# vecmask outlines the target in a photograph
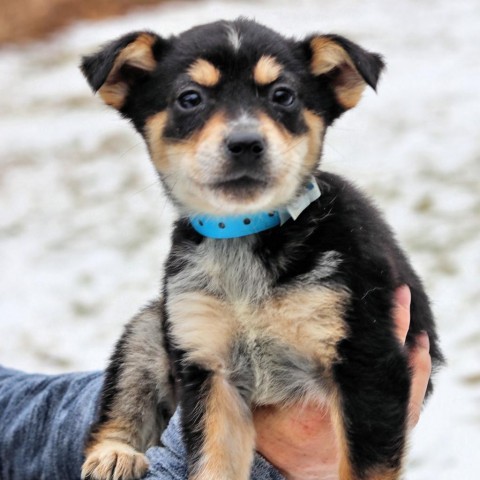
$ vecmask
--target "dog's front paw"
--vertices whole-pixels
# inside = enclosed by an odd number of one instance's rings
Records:
[[[85,480],[135,480],[141,478],[146,472],[148,468],[148,461],[144,454],[140,453],[130,446],[121,442],[108,440],[96,444],[88,449],[86,459],[82,467],[81,478]]]

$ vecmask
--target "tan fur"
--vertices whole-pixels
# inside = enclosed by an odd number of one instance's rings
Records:
[[[175,196],[181,200],[184,205],[194,205],[199,211],[208,212],[212,209],[207,197],[211,190],[207,185],[217,178],[223,166],[223,152],[222,143],[226,134],[227,126],[224,112],[220,111],[214,114],[201,129],[188,139],[176,144],[172,143],[167,144],[166,152],[171,164],[175,165],[174,176],[171,177],[174,183]]]
[[[126,64],[147,71],[153,71],[156,65],[156,61],[153,55],[152,48],[155,38],[150,34],[142,33],[131,43],[124,48],[118,55],[110,72],[105,82],[98,91],[98,93],[105,103],[119,110],[123,106],[128,90],[128,86],[126,82],[122,81],[118,74],[121,67]]]
[[[359,101],[366,84],[358,72],[351,58],[343,48],[331,39],[323,37],[316,37],[311,40],[311,45],[313,56],[311,62],[311,70],[314,75],[321,75],[329,72],[338,67],[340,72],[333,82],[336,96],[340,104],[346,109],[353,108]]]
[[[169,165],[167,155],[166,157],[165,145],[163,137],[163,131],[165,127],[167,119],[167,111],[161,111],[147,118],[144,129],[146,141],[150,154],[151,160],[160,172],[167,173]]]
[[[333,426],[335,431],[340,462],[339,463],[339,480],[357,480],[354,475],[353,472],[349,457],[349,448],[346,435],[342,411],[340,403],[340,395],[336,392],[331,398],[330,406]]]
[[[341,46],[329,38],[321,37],[316,37],[311,40],[311,45],[313,56],[311,62],[311,70],[314,75],[319,75],[324,74],[345,63],[349,64],[353,68],[354,68],[352,60]]]
[[[180,200],[183,205],[205,213],[220,213],[212,210],[212,199],[218,199],[218,193],[214,193],[211,188],[211,183],[218,179],[222,174],[225,160],[222,144],[228,130],[228,125],[223,111],[214,114],[203,127],[189,138],[179,141],[171,141],[160,136],[167,118],[157,114],[147,120],[147,141],[149,145],[152,160],[159,172],[165,175],[165,181],[172,190],[176,198]]]
[[[128,92],[128,86],[125,82],[111,83],[106,83],[99,89],[98,93],[102,99],[106,104],[115,108],[118,110],[122,108],[123,104]]]
[[[368,480],[398,480],[401,478],[401,474],[399,470],[387,470],[389,471],[379,472],[375,472],[368,475]]]
[[[204,126],[198,133],[199,134],[193,136],[193,140],[196,145],[201,145],[204,143],[213,141],[218,142],[222,139],[224,133],[227,128],[226,120],[224,112],[221,111],[214,114]]]
[[[282,342],[296,349],[304,355],[326,366],[331,366],[337,355],[336,345],[346,334],[346,326],[342,319],[348,303],[349,294],[345,291],[332,290],[325,287],[310,287],[285,294],[267,301],[263,307],[255,311],[250,320],[257,324],[257,328],[264,329],[265,334]]]
[[[212,87],[216,86],[219,82],[221,77],[221,73],[218,68],[208,61],[201,58],[197,60],[188,68],[187,72],[191,79],[198,84],[202,86],[208,87]]]
[[[319,159],[322,147],[322,143],[326,127],[323,119],[308,109],[304,109],[304,120],[309,129],[308,136],[308,153],[305,159],[305,165],[310,168],[316,165]]]
[[[106,441],[114,440],[115,441],[129,443],[130,439],[129,431],[132,426],[123,420],[117,419],[113,420],[110,420],[102,424],[100,429],[93,434],[92,439],[88,442],[86,450],[87,454],[91,451],[95,449],[97,444]]]
[[[167,119],[167,112],[160,112],[152,116],[146,121],[145,134],[152,160],[158,171],[165,176],[165,180],[178,200],[185,206],[192,206],[194,212],[218,214],[228,207],[232,208],[232,213],[261,209],[268,210],[290,202],[298,187],[298,182],[311,172],[319,158],[325,127],[323,120],[308,109],[304,111],[304,119],[309,128],[308,132],[300,136],[295,136],[264,113],[259,113],[257,118],[253,117],[248,120],[249,128],[257,128],[268,142],[271,170],[274,176],[271,188],[258,192],[263,198],[248,198],[243,196],[236,210],[234,198],[224,198],[221,193],[211,190],[211,183],[222,177],[226,162],[222,145],[231,130],[237,128],[244,128],[243,123],[236,120],[228,122],[224,112],[220,111],[214,114],[203,127],[189,138],[181,141],[170,141],[162,136]]]
[[[186,351],[188,360],[216,371],[225,371],[233,335],[235,334],[235,326],[232,318],[232,314],[224,303],[212,296],[199,292],[176,294],[168,304],[168,311],[171,324],[171,334],[175,344]]]
[[[346,328],[342,318],[349,299],[348,292],[332,290],[324,287],[312,287],[287,293],[267,300],[256,307],[240,301],[229,305],[212,296],[197,292],[176,295],[167,305],[172,324],[172,335],[176,345],[186,351],[188,359],[215,371],[224,371],[229,367],[228,362],[232,341],[242,335],[253,335],[263,338],[275,339],[295,349],[306,357],[325,366],[330,366],[336,357],[336,345],[346,334]]]
[[[287,204],[293,198],[298,187],[298,182],[311,172],[312,166],[318,161],[323,133],[323,128],[319,131],[320,123],[313,120],[313,114],[306,114],[307,125],[312,128],[305,134],[298,136],[293,135],[266,114],[260,113],[259,116],[261,133],[268,139],[269,151],[273,165],[272,172],[274,176],[275,188],[274,194],[276,203],[275,208],[280,204]]]
[[[147,119],[145,128],[147,141],[152,160],[155,165],[160,172],[165,174],[170,172],[172,165],[178,170],[178,174],[188,173],[194,177],[199,182],[204,181],[204,173],[201,165],[197,165],[195,161],[196,154],[206,147],[210,151],[217,146],[223,138],[226,127],[224,113],[220,112],[215,113],[203,127],[202,129],[194,133],[190,138],[179,141],[170,141],[162,136],[167,120],[167,112],[163,111],[153,115]]]
[[[169,173],[172,165],[175,165],[177,169],[186,169],[198,182],[205,181],[203,177],[205,174],[201,165],[195,164],[195,155],[207,148],[211,153],[216,148],[223,138],[227,127],[224,112],[216,112],[201,129],[193,134],[190,138],[179,141],[181,142],[173,141],[163,137],[163,132],[168,118],[166,110],[153,115],[146,120],[145,130],[147,143],[153,163],[161,173]]]
[[[202,206],[204,202],[204,197],[195,190],[196,185],[205,182],[205,168],[196,161],[196,154],[204,148],[210,151],[221,141],[225,128],[224,113],[215,113],[204,127],[189,138],[178,142],[164,138],[163,133],[168,118],[166,110],[148,117],[145,127],[145,135],[152,162],[160,173],[166,176],[166,181],[171,184],[179,198],[187,204],[190,202]]]
[[[282,71],[282,66],[271,56],[263,55],[258,61],[253,70],[253,76],[255,83],[262,86],[270,84],[277,80],[280,75]]]
[[[86,459],[82,467],[81,477],[94,480],[98,479],[111,478],[115,480],[122,478],[140,478],[145,474],[148,468],[148,461],[144,455],[129,445],[129,439],[125,432],[129,431],[122,422],[116,421],[110,421],[103,425],[99,431],[94,434],[94,441],[89,443],[85,451]]]
[[[222,374],[215,374],[212,378],[206,405],[205,423],[203,430],[204,440],[201,451],[201,460],[192,476],[192,480],[245,480],[249,479],[255,444],[255,434],[250,407],[246,404],[240,396],[237,389],[230,384]]]

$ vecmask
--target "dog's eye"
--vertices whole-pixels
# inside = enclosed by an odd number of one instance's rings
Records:
[[[290,106],[294,103],[295,99],[295,95],[294,91],[289,88],[285,87],[279,87],[272,91],[271,97],[271,101],[276,104],[286,107]]]
[[[200,94],[196,91],[192,90],[187,90],[189,91],[184,92],[178,97],[177,101],[181,108],[187,110],[193,109],[198,106],[202,102],[202,98]]]

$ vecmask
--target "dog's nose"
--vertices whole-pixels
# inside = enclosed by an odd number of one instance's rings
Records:
[[[265,144],[263,139],[257,132],[245,131],[231,133],[226,142],[227,151],[232,159],[241,163],[250,163],[261,158],[265,150]]]

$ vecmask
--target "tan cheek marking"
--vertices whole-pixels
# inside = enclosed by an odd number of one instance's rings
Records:
[[[306,165],[310,168],[314,166],[319,160],[325,129],[325,124],[322,118],[318,116],[309,110],[305,109],[304,112],[304,120],[309,130],[308,135],[308,152],[306,160]]]
[[[165,127],[167,119],[167,114],[164,110],[148,118],[145,124],[145,137],[152,161],[156,167],[160,172],[165,173],[168,169],[168,159],[166,153],[165,143],[163,137],[163,131]]]
[[[277,80],[280,75],[282,71],[282,67],[272,56],[263,55],[258,61],[254,68],[253,73],[253,77],[256,84],[260,85],[267,85]]]
[[[345,311],[348,305],[349,295],[347,291],[316,287],[300,291],[292,292],[268,301],[260,312],[260,320],[264,325],[268,325],[267,330],[268,334],[295,348],[304,355],[317,361],[329,368],[337,357],[337,345],[339,341],[346,337],[347,331],[346,325],[343,319]]]
[[[148,34],[143,33],[138,36],[136,40],[131,43],[124,48],[117,57],[107,79],[98,92],[103,101],[114,108],[119,109],[123,106],[128,90],[128,86],[126,82],[122,81],[118,74],[121,67],[126,64],[147,71],[153,71],[156,65],[156,61],[153,56],[152,47],[155,41],[154,37]]]
[[[226,127],[224,112],[219,112],[213,115],[202,128],[189,137],[181,140],[165,138],[163,134],[168,117],[166,112],[160,112],[147,119],[144,132],[152,161],[158,171],[166,176],[164,178],[176,197],[183,204],[208,211],[211,207],[205,197],[204,189],[199,186],[209,182],[223,166],[221,144],[224,138]]]
[[[211,117],[200,131],[193,138],[194,142],[199,144],[203,142],[211,142],[218,143],[220,139],[223,139],[223,134],[226,129],[226,125],[225,114],[222,112],[217,112]]]
[[[283,152],[290,151],[290,150],[298,140],[298,138],[296,138],[287,131],[283,125],[277,123],[270,117],[264,113],[259,113],[258,116],[260,123],[260,131],[268,140],[271,143],[275,146],[278,151]]]
[[[204,437],[200,463],[196,466],[193,480],[216,479],[249,479],[255,444],[255,435],[250,408],[239,395],[238,390],[229,383],[222,375],[214,374],[211,383],[207,399],[206,409],[203,433]]]
[[[177,157],[183,153],[185,163],[183,167],[188,169],[191,176],[202,182],[203,171],[206,167],[210,172],[221,166],[221,162],[218,161],[220,149],[220,145],[224,138],[226,129],[225,113],[221,112],[215,113],[199,131],[195,133],[187,140],[182,142],[175,150]],[[200,152],[203,160],[208,156],[208,167],[204,164],[200,164],[199,155]]]
[[[189,68],[187,72],[192,80],[200,85],[207,87],[213,87],[219,83],[221,76],[220,71],[211,63],[206,60],[202,59],[197,59]]]
[[[267,140],[271,150],[270,160],[272,165],[272,174],[274,175],[275,189],[275,200],[276,204],[289,202],[295,194],[298,184],[299,179],[304,177],[307,174],[311,173],[309,150],[309,138],[307,133],[300,135],[292,135],[286,128],[274,121],[267,114],[259,113],[260,127],[260,131]]]
[[[225,304],[214,297],[198,292],[194,292],[175,295],[167,304],[171,326],[171,332],[175,345],[185,351],[188,360],[216,371],[224,371],[227,366],[227,362],[230,356],[230,349],[236,332],[234,320],[231,312]]]
[[[163,133],[167,120],[167,113],[163,111],[152,116],[147,120],[145,129],[147,142],[152,160],[158,170],[164,173],[169,169],[170,165],[169,158],[175,159],[175,163],[178,167],[185,163],[185,168],[195,169],[195,155],[202,144],[206,145],[213,150],[217,148],[219,144],[223,139],[225,128],[226,128],[224,112],[218,112],[211,117],[200,131],[196,132],[187,139],[169,141],[163,137]]]
[[[310,111],[305,110],[304,115],[304,119],[309,129],[308,133],[297,136],[290,134],[283,126],[278,124],[265,114],[261,113],[259,117],[261,124],[261,131],[281,156],[286,156],[282,166],[278,171],[279,182],[287,181],[289,184],[291,179],[288,174],[293,171],[291,166],[296,165],[299,176],[310,172],[318,161],[321,149],[323,133],[325,128],[323,121]]]
[[[313,56],[311,63],[311,70],[314,75],[319,75],[327,73],[335,68],[340,68],[340,73],[333,83],[337,99],[342,106],[346,109],[352,108],[357,104],[360,99],[365,87],[365,83],[356,68],[350,57],[341,46],[329,39],[320,37],[316,37],[311,40],[311,45]]]

